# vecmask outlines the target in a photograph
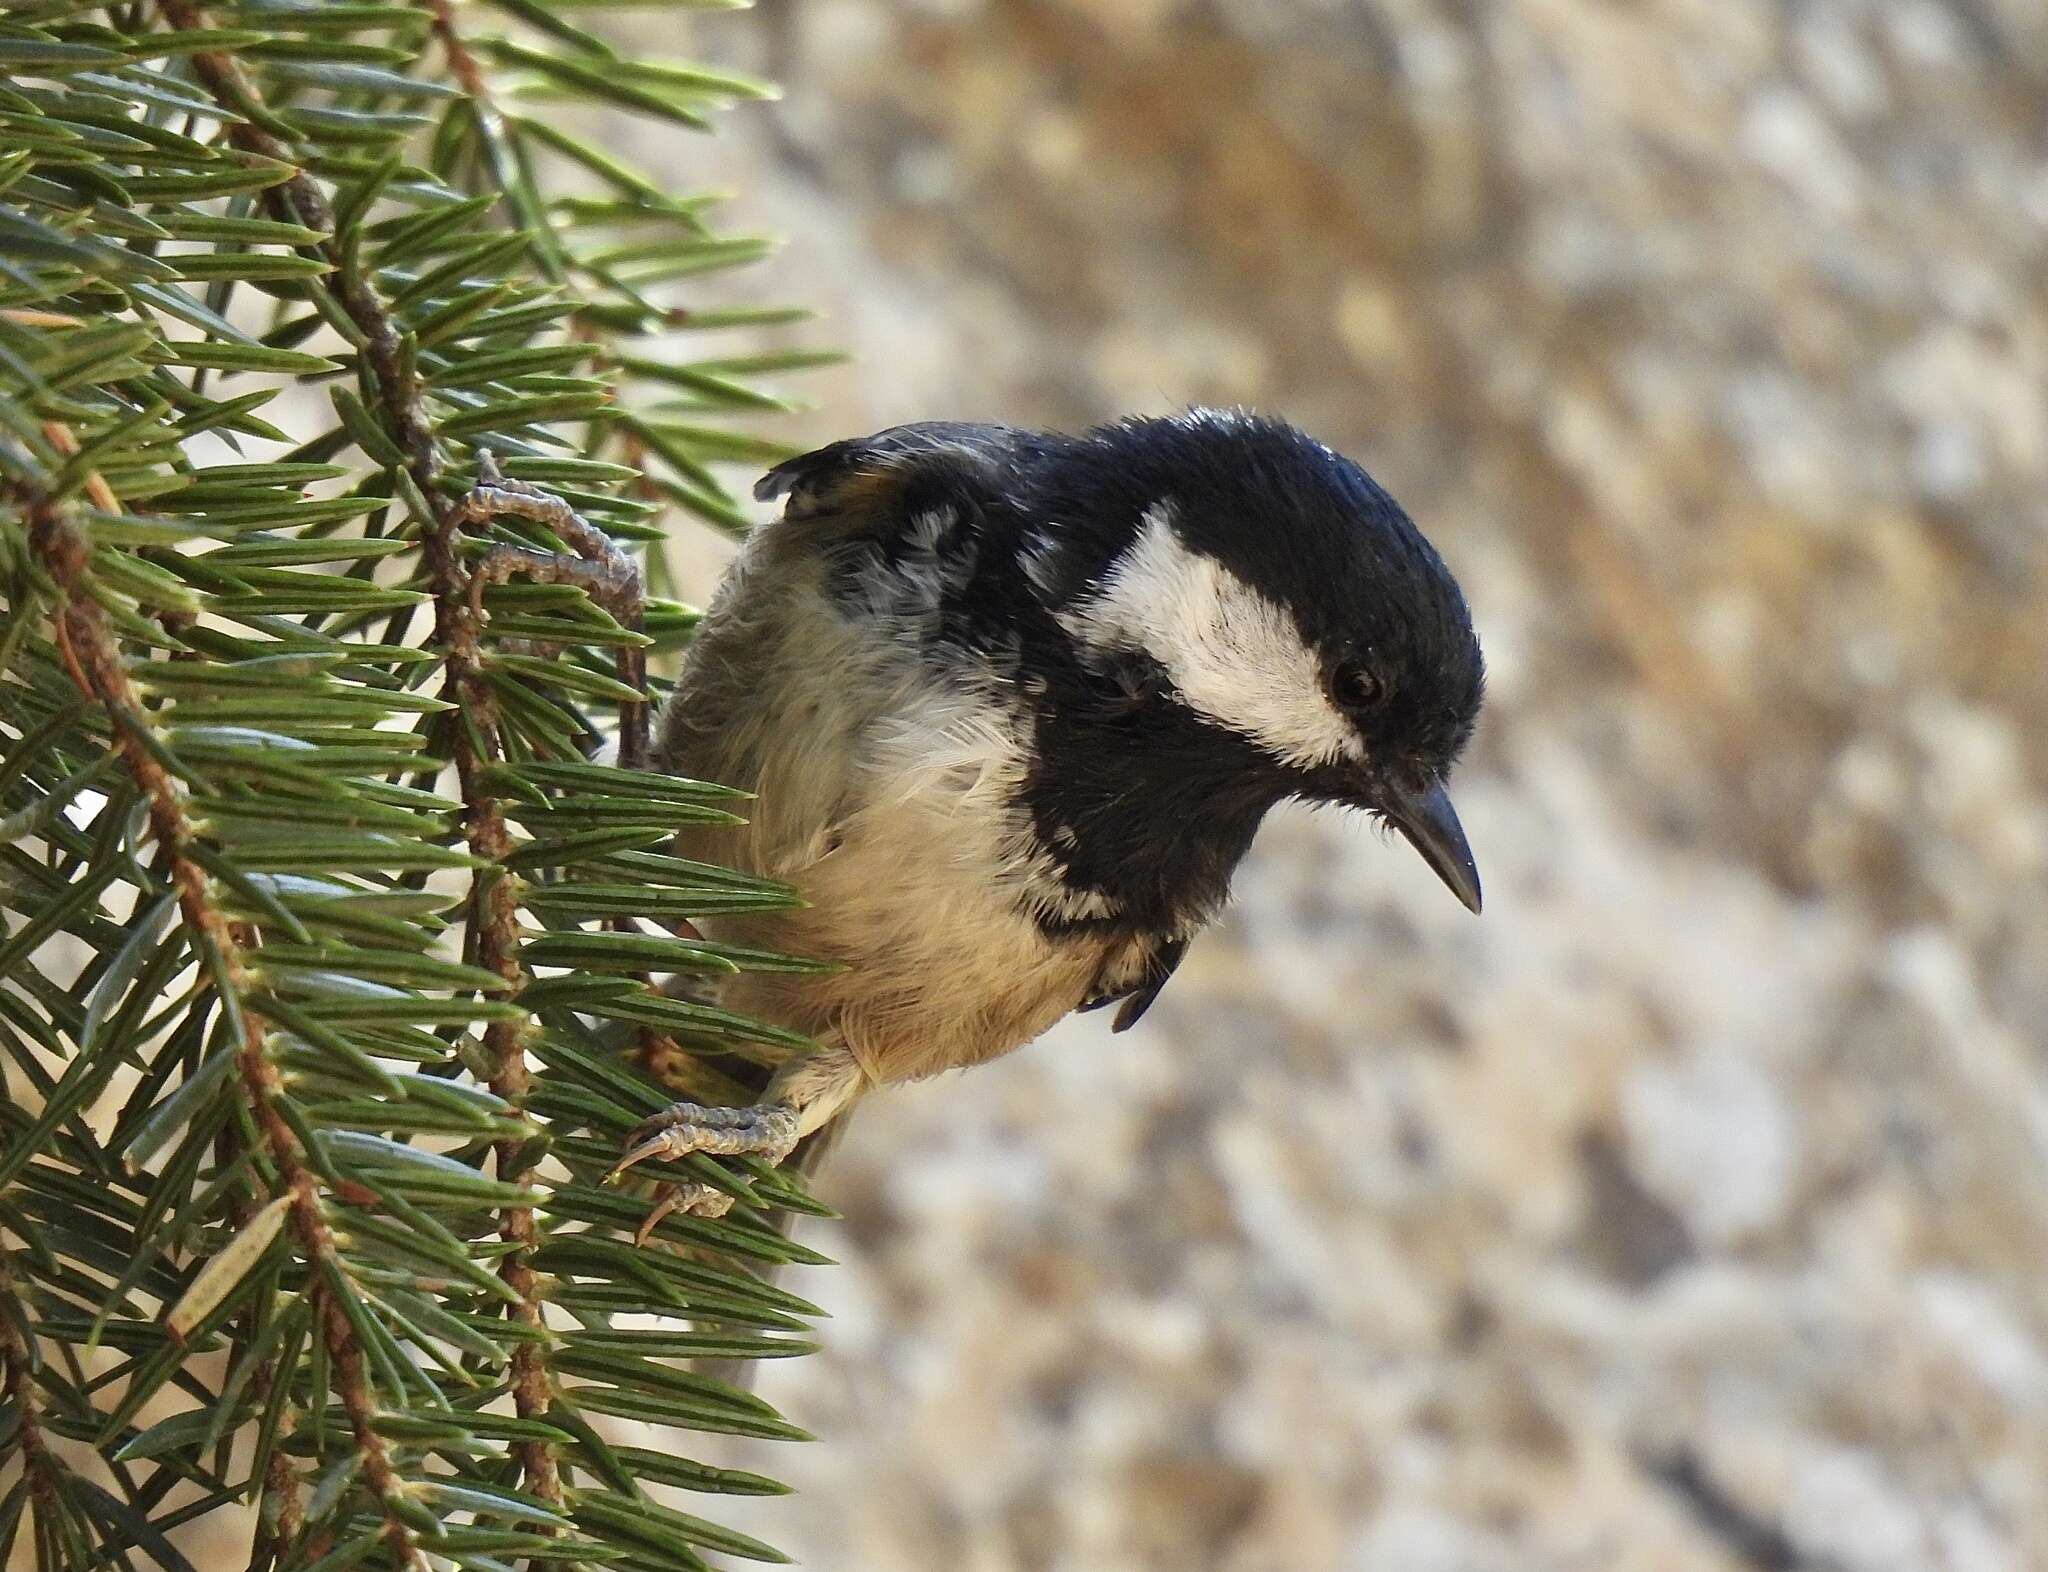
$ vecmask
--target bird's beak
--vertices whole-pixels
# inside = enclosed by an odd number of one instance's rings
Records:
[[[1420,794],[1399,796],[1385,803],[1384,812],[1445,884],[1471,912],[1480,913],[1482,903],[1481,884],[1472,853],[1458,817],[1443,786],[1439,782]]]

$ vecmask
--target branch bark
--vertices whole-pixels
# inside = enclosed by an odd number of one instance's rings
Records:
[[[55,1477],[58,1465],[47,1444],[40,1421],[40,1405],[35,1389],[33,1353],[27,1342],[28,1316],[15,1290],[13,1272],[8,1253],[0,1249],[0,1299],[11,1303],[0,1307],[0,1389],[17,1413],[15,1443],[21,1452],[25,1479],[40,1520],[60,1510]]]

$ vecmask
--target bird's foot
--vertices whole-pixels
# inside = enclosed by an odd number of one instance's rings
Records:
[[[625,1153],[607,1177],[611,1183],[632,1166],[652,1158],[674,1159],[695,1153],[723,1156],[755,1156],[777,1164],[790,1154],[798,1139],[797,1109],[779,1102],[737,1107],[719,1107],[680,1102],[645,1121],[628,1134]],[[677,1211],[700,1217],[721,1217],[734,1205],[732,1196],[708,1184],[693,1182],[668,1187],[636,1234],[637,1242],[644,1243],[662,1219]]]
[[[627,1150],[611,1173],[615,1176],[642,1161],[656,1157],[672,1159],[699,1152],[724,1156],[755,1156],[779,1163],[794,1147],[798,1138],[798,1113],[792,1105],[776,1102],[734,1107],[709,1106],[680,1101],[639,1124],[627,1137]]]

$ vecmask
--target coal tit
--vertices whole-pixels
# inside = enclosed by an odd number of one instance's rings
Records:
[[[1394,825],[1468,908],[1480,909],[1479,875],[1444,786],[1482,703],[1483,663],[1464,598],[1445,564],[1401,508],[1361,467],[1279,420],[1198,409],[1172,418],[1131,418],[1075,436],[975,424],[920,423],[833,445],[777,466],[756,489],[786,511],[750,536],[707,613],[658,730],[657,767],[758,792],[748,824],[691,838],[701,855],[799,887],[809,907],[705,920],[710,938],[844,963],[828,977],[745,971],[724,981],[719,1003],[815,1037],[819,1050],[783,1065],[751,1107],[678,1105],[634,1131],[620,1166],[693,1152],[782,1158],[807,1149],[867,1090],[1007,1054],[1073,1010],[1114,1006],[1113,1031],[1139,1019],[1219,907],[1265,813],[1287,798],[1362,808]],[[707,1186],[681,1186],[662,1205],[716,1215],[730,1200]]]

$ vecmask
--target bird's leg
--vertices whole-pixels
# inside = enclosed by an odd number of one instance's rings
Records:
[[[824,1125],[852,1102],[866,1081],[850,1051],[834,1044],[783,1067],[771,1081],[760,1103],[726,1108],[682,1101],[642,1122],[626,1137],[626,1150],[607,1178],[614,1181],[635,1164],[654,1158],[671,1160],[692,1154],[758,1157],[772,1163],[782,1163],[802,1138]],[[642,1244],[662,1219],[676,1210],[703,1217],[719,1217],[731,1208],[734,1198],[710,1185],[694,1182],[668,1187],[636,1235]]]

